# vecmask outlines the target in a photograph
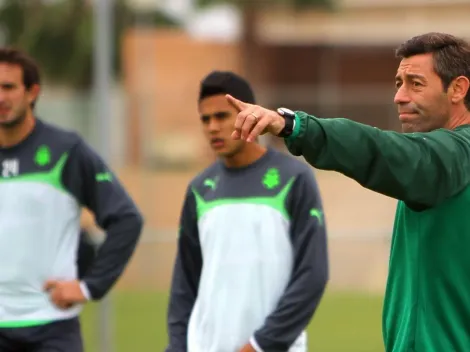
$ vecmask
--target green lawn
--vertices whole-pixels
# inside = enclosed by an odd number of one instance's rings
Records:
[[[381,334],[381,310],[383,299],[379,296],[373,296],[354,293],[347,293],[327,292],[318,311],[309,328],[309,351],[332,352],[379,352],[384,351]],[[140,352],[155,351],[162,352],[166,344],[166,330],[165,323],[167,295],[153,292],[130,292],[116,291],[112,296],[114,311],[114,316],[113,320],[116,352]],[[86,343],[86,352],[99,352],[98,340],[99,336],[97,317],[97,304],[92,304],[87,307],[82,316],[83,327]]]

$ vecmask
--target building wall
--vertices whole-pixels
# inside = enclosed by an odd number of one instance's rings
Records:
[[[241,73],[240,56],[238,44],[204,42],[195,40],[180,30],[153,30],[132,30],[125,35],[123,48],[124,68],[124,85],[127,93],[129,126],[128,135],[130,146],[128,160],[133,163],[141,163],[151,159],[162,165],[179,160],[184,164],[206,159],[208,152],[200,132],[200,125],[197,109],[197,99],[200,80],[210,71],[215,69],[230,70]]]
[[[257,89],[260,93],[262,101],[272,107],[287,106],[293,109],[307,111],[319,117],[344,117],[381,128],[395,130],[399,128],[396,118],[396,109],[393,104],[394,86],[393,80],[398,62],[395,58],[393,47],[363,46],[289,45],[271,43],[258,45],[256,61],[252,63],[258,73],[257,82]]]
[[[284,8],[278,8],[272,7],[259,13],[256,28],[256,36],[260,42],[295,44],[360,45],[396,45],[410,37],[418,34],[432,31],[445,32],[464,37],[469,37],[466,23],[470,7],[470,2],[462,0],[436,1],[415,0],[411,1],[383,0],[379,1],[365,0],[349,0],[334,11],[329,12],[325,11],[305,10],[299,12],[289,11]]]

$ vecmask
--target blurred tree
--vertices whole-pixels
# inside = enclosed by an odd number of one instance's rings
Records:
[[[48,2],[37,0],[6,0],[0,10],[0,28],[6,45],[16,47],[26,51],[37,60],[45,76],[50,83],[68,85],[78,89],[89,89],[92,83],[93,47],[93,10],[88,1],[80,0],[71,0]],[[120,39],[124,31],[130,26],[135,23],[151,26],[174,26],[178,24],[158,12],[149,12],[141,13],[133,11],[126,5],[124,0],[117,0],[114,10],[114,28],[113,53],[114,75],[120,75]]]

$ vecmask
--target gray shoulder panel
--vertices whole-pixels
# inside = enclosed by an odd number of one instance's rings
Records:
[[[299,175],[306,172],[311,172],[308,166],[292,157],[271,149],[269,149],[265,155],[254,163],[246,167],[235,169],[228,169],[220,162],[216,162],[196,177],[190,184],[191,189],[196,192],[206,201],[231,198],[275,197],[290,183]]]
[[[63,130],[59,128],[43,122],[37,119],[36,125],[32,133],[21,143],[13,147],[0,149],[0,165],[6,166],[2,168],[2,177],[12,177],[30,174],[49,172],[55,167],[61,158],[71,150],[75,144],[79,142],[80,138],[76,133]],[[10,164],[18,166],[9,170],[7,169]]]

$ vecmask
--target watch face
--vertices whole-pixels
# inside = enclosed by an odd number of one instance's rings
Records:
[[[285,115],[289,115],[293,116],[296,114],[293,111],[287,108],[283,108],[283,107],[278,109],[278,113],[283,116]]]

